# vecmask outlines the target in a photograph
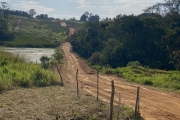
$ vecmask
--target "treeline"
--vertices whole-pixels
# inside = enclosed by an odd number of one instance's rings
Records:
[[[31,17],[28,12],[16,10],[9,10],[9,14],[11,15],[15,15],[29,18]]]
[[[100,19],[99,15],[95,14],[94,16],[92,13],[86,12],[80,17],[80,21],[84,21],[83,22],[87,21],[96,22],[94,21],[99,21]]]
[[[113,21],[107,22],[90,22],[86,23],[84,27],[76,32],[72,37],[70,41],[73,47],[73,51],[74,51],[81,55],[82,57],[87,58],[92,65],[109,65],[115,68],[115,67],[126,66],[128,62],[133,61],[139,61],[142,65],[152,67],[150,68],[167,69],[179,69],[180,63],[180,14],[177,12],[169,12],[164,16],[152,13],[145,13],[138,16],[131,15],[129,16],[124,15],[119,18],[115,18]]]
[[[9,31],[8,26],[8,21],[9,15],[8,4],[5,2],[1,2],[0,7],[0,41],[4,41],[8,41],[13,39],[13,34]],[[0,43],[1,45],[1,42]]]

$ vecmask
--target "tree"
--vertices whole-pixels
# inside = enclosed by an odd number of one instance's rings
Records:
[[[35,14],[36,16],[36,12],[35,9],[30,9],[29,12],[29,14],[32,18]]]
[[[95,14],[97,15],[93,15],[92,13],[86,12],[80,17],[80,21],[89,21],[93,22],[101,20],[100,19],[99,15]]]
[[[174,13],[175,12],[180,13],[180,0],[165,0],[165,3],[158,3],[152,6],[150,6],[143,10],[145,13],[154,13],[164,16],[168,14],[169,13]]]
[[[87,21],[87,16],[84,14],[83,14],[80,19],[80,21]]]
[[[93,22],[97,21],[101,20],[100,19],[99,15],[95,14],[97,15],[93,15],[89,17],[89,21]]]
[[[7,30],[8,18],[9,18],[9,6],[8,3],[5,2],[1,2],[1,6],[0,6],[0,21],[1,21],[1,27],[3,27],[4,30],[6,31]],[[1,29],[2,29],[2,28]]]
[[[12,38],[12,33],[11,35],[8,29],[9,14],[9,8],[10,10],[8,3],[4,2],[1,2],[0,9],[0,40],[2,41],[3,39],[3,41],[7,40],[11,40]]]
[[[40,59],[42,67],[45,69],[46,69],[50,66],[49,62],[50,60],[51,59],[46,56],[42,56]]]
[[[48,15],[46,14],[39,14],[41,15],[37,15],[36,18],[41,19],[47,19],[48,17]]]
[[[170,56],[171,60],[170,63],[171,63],[175,66],[176,70],[179,70],[180,66],[180,50],[176,50],[178,51],[173,51],[171,55]]]

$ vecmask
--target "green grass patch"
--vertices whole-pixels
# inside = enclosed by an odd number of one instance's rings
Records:
[[[1,91],[13,88],[14,87],[23,87],[42,86],[47,86],[54,85],[58,84],[58,76],[56,75],[51,71],[43,69],[40,65],[38,65],[31,63],[26,62],[25,59],[22,58],[17,55],[15,56],[9,53],[2,51],[0,51],[0,91]]]
[[[180,71],[167,71],[163,70],[151,69],[147,67],[139,66],[134,67],[132,66],[123,67],[119,67],[115,69],[111,68],[108,68],[108,69],[102,66],[92,66],[96,69],[100,70],[101,73],[116,74],[119,76],[123,77],[130,82],[134,82],[140,84],[157,87],[169,90],[178,91],[180,91]]]

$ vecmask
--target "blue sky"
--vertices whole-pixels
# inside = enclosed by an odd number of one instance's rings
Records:
[[[100,18],[110,17],[112,18],[119,14],[125,14],[129,15],[132,14],[137,15],[141,13],[142,13],[142,9],[155,4],[164,2],[164,0],[0,0],[0,2],[8,2],[10,6],[11,9],[27,11],[30,9],[35,9],[38,15],[39,14],[48,14],[49,17],[59,18],[61,19],[65,18],[68,19],[74,17],[77,19],[79,19],[82,14],[87,11],[91,13],[100,15]]]

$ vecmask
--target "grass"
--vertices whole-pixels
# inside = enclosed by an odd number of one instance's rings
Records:
[[[32,47],[50,48],[54,48],[60,45],[60,43],[64,41],[68,36],[68,31],[69,31],[68,27],[62,27],[60,23],[60,21],[52,22],[52,20],[46,20],[32,19],[28,19],[23,17],[15,16],[11,16],[9,20],[9,27],[10,31],[12,31],[14,35],[14,39],[12,41],[8,41],[5,43],[0,43],[3,45],[9,47]],[[18,27],[17,22],[20,18],[21,20],[21,21]]]
[[[43,69],[40,65],[38,65],[31,63],[26,62],[25,59],[22,58],[17,55],[15,56],[9,53],[2,51],[0,51],[0,91],[11,89],[14,87],[23,87],[42,86],[46,86],[55,85],[59,84],[58,77],[57,75],[56,75],[51,71]]]
[[[67,39],[69,32],[69,27],[72,26],[76,28],[82,27],[83,23],[84,22],[69,20],[57,20],[53,21],[49,19],[37,19],[33,18],[29,19],[25,17],[17,16],[10,16],[9,22],[8,26],[10,31],[14,34],[14,39],[11,41],[1,42],[0,40],[0,44],[1,46],[12,47],[20,47],[39,48],[54,48],[58,46]],[[61,26],[61,22],[65,22],[67,25],[67,27],[63,27]],[[20,19],[21,21],[18,26],[17,23]]]
[[[95,97],[80,92],[79,96],[77,96],[76,91],[72,86],[67,83],[66,82],[66,86],[62,87],[57,86],[53,86],[40,88],[28,88],[30,89],[19,88],[11,91],[7,91],[3,94],[0,94],[0,102],[1,100],[0,106],[1,110],[0,111],[0,120],[9,119],[37,120],[37,119],[41,120],[46,119],[55,120],[57,116],[64,120],[65,119],[70,120],[68,119],[73,118],[76,120],[89,120],[107,120],[109,116],[109,104],[101,101],[97,102]],[[122,120],[129,118],[134,118],[134,112],[132,108],[126,106],[122,106],[121,113],[119,117]],[[117,117],[117,106],[114,106],[114,119],[118,118]]]
[[[134,82],[140,84],[157,87],[162,88],[168,90],[176,91],[180,91],[180,71],[167,71],[163,70],[151,69],[149,67],[145,67],[138,65],[140,66],[135,66],[119,67],[115,69],[111,68],[108,68],[108,70],[105,70],[105,67],[99,66],[94,66],[95,69],[99,69],[101,73],[104,73],[115,74],[121,77],[123,77],[130,82]]]

